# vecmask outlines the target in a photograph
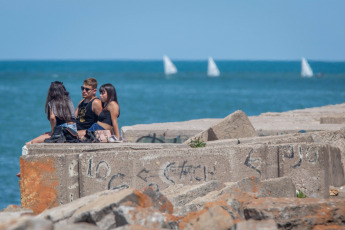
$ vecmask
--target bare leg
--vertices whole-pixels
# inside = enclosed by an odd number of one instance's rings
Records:
[[[86,130],[78,130],[77,133],[78,131],[78,135],[80,139],[84,137],[86,133]]]
[[[42,143],[44,143],[44,140],[51,137],[50,133],[48,132],[41,135],[42,136],[37,137],[34,139],[26,143],[27,144]]]

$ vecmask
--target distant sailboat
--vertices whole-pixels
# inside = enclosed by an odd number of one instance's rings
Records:
[[[313,76],[313,72],[310,66],[305,58],[302,58],[301,65],[301,76],[304,77],[311,77]]]
[[[220,74],[220,72],[212,57],[209,57],[208,62],[208,66],[207,75],[210,77],[218,77]]]
[[[168,75],[177,73],[177,70],[175,66],[169,58],[169,56],[168,58],[165,54],[163,57],[164,67],[165,74]]]

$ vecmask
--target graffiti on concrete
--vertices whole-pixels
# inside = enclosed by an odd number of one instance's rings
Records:
[[[155,133],[145,136],[143,136],[137,139],[136,142],[139,143],[139,142],[142,143],[181,143],[188,139],[187,135],[186,137],[177,136],[173,138],[167,138],[164,134],[159,136]]]
[[[125,175],[121,173],[116,173],[118,174],[113,175],[109,181],[108,186],[108,190],[114,190],[118,189],[129,188],[129,185],[125,184],[117,185],[116,187],[116,184],[113,188],[112,183],[114,180],[115,182],[117,178],[119,178],[124,179]]]
[[[164,183],[172,184],[181,183],[190,183],[202,181],[216,180],[216,164],[210,165],[205,165],[194,163],[189,163],[186,159],[182,162],[168,162],[160,168],[152,169],[148,169],[144,167],[136,174],[137,178],[146,183],[150,187],[154,190],[159,191],[159,187],[158,184],[154,183],[158,179]],[[111,165],[107,161],[103,160],[97,161],[99,162],[94,162],[93,158],[88,159],[87,173],[87,177],[97,179],[95,180],[99,182],[106,182],[108,190],[117,189],[128,188],[129,186],[127,182],[126,174],[123,172],[112,172]]]
[[[290,167],[294,169],[300,167],[303,161],[303,157],[305,156],[306,162],[309,163],[314,164],[318,161],[319,157],[319,148],[315,147],[308,146],[304,148],[302,146],[298,145],[299,146],[294,146],[286,145],[281,148],[283,160],[286,159],[296,159],[296,162]],[[253,147],[249,152],[245,160],[244,165],[254,170],[260,174],[261,177],[261,168],[264,164],[263,160],[259,157],[253,158],[254,151]]]
[[[180,183],[182,180],[193,181],[207,181],[217,179],[215,178],[216,168],[214,164],[211,168],[205,165],[195,164],[189,164],[186,160],[181,164],[179,165],[175,162],[171,162],[167,164],[163,171],[165,179],[173,184],[177,183],[174,181],[178,179]]]
[[[261,177],[261,171],[259,166],[256,166],[258,163],[260,166],[262,161],[261,158],[252,158],[251,156],[253,152],[253,149],[251,149],[246,158],[244,164],[245,165],[250,168],[251,168],[260,174]]]
[[[298,154],[297,157],[295,153],[296,151],[296,146],[291,146],[287,145],[289,146],[283,146],[282,150],[283,154],[283,158],[292,159],[296,158],[295,157],[299,160],[296,163],[291,166],[291,168],[296,168],[301,166],[303,160],[303,156],[305,156],[306,162],[309,163],[315,164],[318,161],[319,157],[319,152],[317,147],[315,148],[309,146],[305,148],[305,152],[304,149],[303,150],[302,146],[297,146],[297,150]]]

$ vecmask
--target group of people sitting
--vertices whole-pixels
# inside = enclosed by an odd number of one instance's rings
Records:
[[[51,127],[51,131],[47,132],[25,144],[42,143],[53,135],[55,127],[63,127],[71,129],[76,133],[78,133],[79,138],[83,138],[86,135],[87,131],[110,130],[118,140],[120,136],[117,120],[120,114],[120,110],[117,98],[115,87],[111,84],[103,84],[99,89],[100,99],[96,96],[97,88],[97,80],[94,78],[87,78],[81,87],[83,99],[79,103],[76,110],[67,91],[62,82],[58,81],[52,82],[49,88],[45,105],[45,112],[50,123]]]

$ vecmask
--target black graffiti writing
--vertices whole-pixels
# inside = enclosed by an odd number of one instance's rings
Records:
[[[87,175],[91,177],[92,177],[92,158],[90,158],[89,161],[89,165]]]
[[[154,143],[161,142],[159,143],[164,143],[166,142],[156,137],[156,133],[154,133],[153,136],[143,136],[136,140],[138,141],[135,142],[139,143],[138,142]]]
[[[109,176],[110,172],[110,168],[107,162],[103,161],[101,161],[97,164],[96,169],[96,178],[103,180],[107,180],[105,179]],[[105,171],[106,169],[104,176],[100,175],[100,170],[101,168],[105,168]]]
[[[146,170],[146,168],[142,169],[137,175],[138,177],[146,182],[147,182],[147,175],[149,172],[150,171]]]
[[[173,163],[169,163],[165,168],[164,171],[164,175],[167,180],[172,182],[174,184],[176,183],[171,179],[169,178],[168,173],[169,168],[175,164],[175,162],[171,162]]]
[[[176,166],[176,162],[172,162],[167,165],[164,170],[164,175],[167,180],[173,182],[171,183],[175,184],[175,181],[171,178],[176,178],[177,175],[179,179],[180,180],[187,179],[192,182],[195,178],[196,181],[200,181],[205,180],[203,181],[211,180],[215,179],[216,171],[216,167],[214,166],[210,167],[213,171],[208,170],[207,166],[195,165],[187,164],[189,163],[185,160],[181,165]]]
[[[319,155],[318,150],[314,151],[310,153],[310,148],[308,147],[306,151],[306,157],[308,160],[308,162],[312,163],[316,163],[319,157]],[[311,156],[312,154],[313,156],[313,157]]]
[[[153,143],[182,143],[181,138],[182,137],[178,136],[174,138],[171,138],[169,139],[165,137],[165,134],[164,134],[159,137],[158,138],[156,133],[154,133],[151,135],[143,136],[139,138],[138,138],[136,142]],[[186,139],[188,139],[187,137]]]
[[[129,188],[129,185],[125,184],[118,185],[113,187],[112,186],[113,181],[114,181],[119,178],[122,180],[123,178],[124,180],[125,175],[121,173],[116,173],[118,174],[113,175],[109,181],[108,184],[108,189],[111,190],[121,189],[125,188]]]
[[[261,177],[261,171],[253,165],[253,163],[260,162],[260,159],[256,158],[251,158],[252,152],[253,154],[253,149],[251,149],[246,158],[244,164],[245,165],[248,167],[253,169],[260,174]]]
[[[300,166],[302,162],[302,158],[303,156],[301,147],[299,147],[299,161],[294,165],[290,167],[295,168],[296,168]],[[292,147],[291,149],[293,149]]]
[[[315,151],[312,151],[309,145],[306,149],[305,154],[305,156],[307,160],[307,162],[311,163],[315,163],[317,162],[319,158],[319,153],[317,148]],[[295,158],[294,150],[294,146],[284,146],[283,149],[283,156],[286,158],[291,159]],[[299,158],[297,163],[290,167],[296,169],[294,168],[300,167],[303,161],[303,151],[301,146],[298,146],[298,156]],[[289,150],[290,154],[288,154],[288,152]]]

